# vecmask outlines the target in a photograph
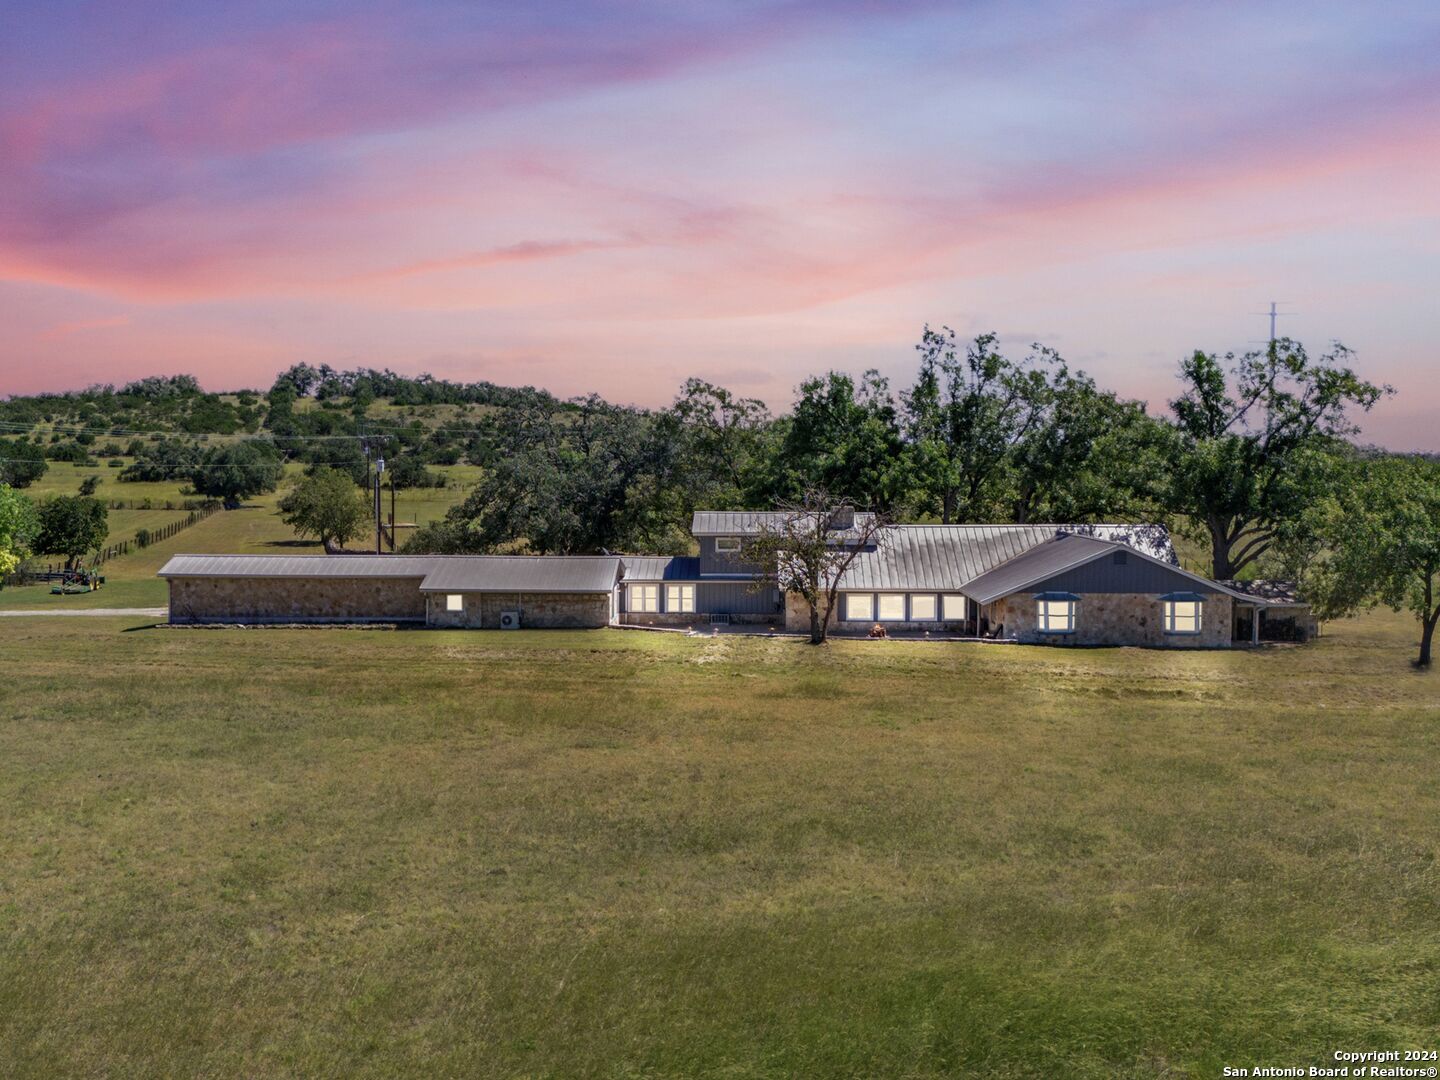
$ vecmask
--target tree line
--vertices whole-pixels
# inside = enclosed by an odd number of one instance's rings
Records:
[[[278,484],[285,461],[303,462],[315,484],[285,510],[297,528],[337,544],[359,533],[368,511],[356,500],[378,455],[401,487],[441,481],[431,467],[462,462],[484,466],[480,481],[443,519],[416,531],[406,550],[426,552],[686,552],[693,510],[760,508],[795,502],[814,489],[891,519],[950,523],[1160,521],[1206,545],[1211,577],[1288,576],[1299,578],[1329,617],[1374,601],[1412,605],[1433,632],[1436,592],[1426,574],[1425,494],[1437,487],[1434,459],[1397,457],[1355,445],[1359,417],[1391,390],[1357,375],[1351,352],[1339,343],[1318,354],[1287,338],[1239,355],[1197,351],[1178,365],[1176,394],[1158,411],[1105,389],[1043,344],[1015,353],[993,333],[962,341],[949,327],[925,328],[917,344],[915,375],[898,389],[878,372],[827,372],[801,381],[789,412],[774,416],[763,402],[701,379],[688,380],[667,408],[643,409],[610,403],[596,394],[563,402],[540,390],[297,365],[281,373],[265,394],[205,395],[188,375],[0,403],[0,416],[84,420],[82,433],[51,434],[51,447],[126,430],[105,421],[136,416],[152,426],[120,480],[190,480],[196,492],[233,506]],[[22,435],[0,445],[0,481],[20,486],[44,468],[45,448]],[[184,424],[221,406],[232,411],[240,438],[210,445]],[[1415,492],[1416,504],[1396,519],[1379,496],[1387,489]],[[1362,533],[1393,557],[1366,560],[1346,542]],[[1376,578],[1381,564],[1406,567],[1411,588]],[[456,406],[435,423],[437,405]],[[355,493],[333,480],[348,476]]]

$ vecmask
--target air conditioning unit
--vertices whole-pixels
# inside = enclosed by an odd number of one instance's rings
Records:
[[[519,629],[521,624],[521,615],[519,611],[502,611],[500,615],[500,628],[507,630]]]

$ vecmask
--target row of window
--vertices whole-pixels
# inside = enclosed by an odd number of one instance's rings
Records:
[[[1037,600],[1037,628],[1044,633],[1073,633],[1076,628],[1078,601],[1072,597],[1057,598],[1041,596]],[[1163,600],[1162,605],[1163,626],[1166,633],[1175,634],[1200,634],[1202,623],[1202,602],[1195,600]]]
[[[660,586],[655,584],[633,584],[628,586],[628,611],[633,612],[660,613]],[[675,613],[694,613],[696,608],[695,586],[691,584],[667,584],[665,588],[665,611]]]
[[[967,599],[960,594],[846,593],[843,597],[843,620],[868,622],[881,621],[961,621],[967,617]]]

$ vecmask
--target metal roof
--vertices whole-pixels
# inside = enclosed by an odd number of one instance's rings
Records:
[[[775,529],[797,514],[785,511],[696,511],[692,517],[691,533],[696,536],[754,536],[767,529]],[[868,522],[874,515],[868,512],[855,512],[856,522]],[[833,530],[837,536],[842,536],[854,530]]]
[[[1067,534],[1060,534],[966,582],[963,589],[966,595],[979,603],[989,603],[1091,561],[1122,546],[1090,537]]]
[[[1125,549],[1179,577],[1232,597],[1244,599],[1243,595],[1221,583],[1211,581],[1136,547],[1087,535],[1063,533],[964,584],[960,590],[982,605],[1038,585],[1055,576],[1095,560],[1109,552]]]
[[[859,590],[957,590],[982,575],[1064,534],[1088,541],[1123,545],[1163,565],[1179,566],[1165,526],[1104,524],[1086,525],[1037,524],[1033,525],[894,525],[883,530],[874,549],[861,552],[846,573],[840,588]]]
[[[1241,594],[1250,601],[1262,601],[1267,604],[1277,606],[1308,606],[1308,602],[1299,595],[1297,584],[1293,581],[1277,579],[1238,580],[1229,579],[1218,582],[1235,593]]]
[[[436,564],[420,585],[420,591],[594,593],[610,592],[621,575],[621,559],[610,556],[452,556],[435,558]]]
[[[158,571],[161,577],[195,577],[305,579],[400,578],[417,580],[420,591],[487,592],[609,592],[620,575],[620,558],[603,556],[430,556],[340,555],[289,556],[259,555],[175,555]]]
[[[162,577],[324,578],[424,578],[430,571],[437,557],[379,555],[216,555],[182,554],[172,556],[157,574]]]
[[[695,557],[663,556],[628,556],[620,556],[623,564],[623,576],[626,581],[698,580],[701,576],[699,559]]]

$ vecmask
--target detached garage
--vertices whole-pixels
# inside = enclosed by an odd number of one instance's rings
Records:
[[[238,623],[257,624],[296,623],[410,623],[420,625],[484,628],[518,627],[559,628],[605,627],[612,621],[621,563],[614,557],[310,555],[306,556],[177,555],[158,572],[170,585],[169,619],[174,624]]]

